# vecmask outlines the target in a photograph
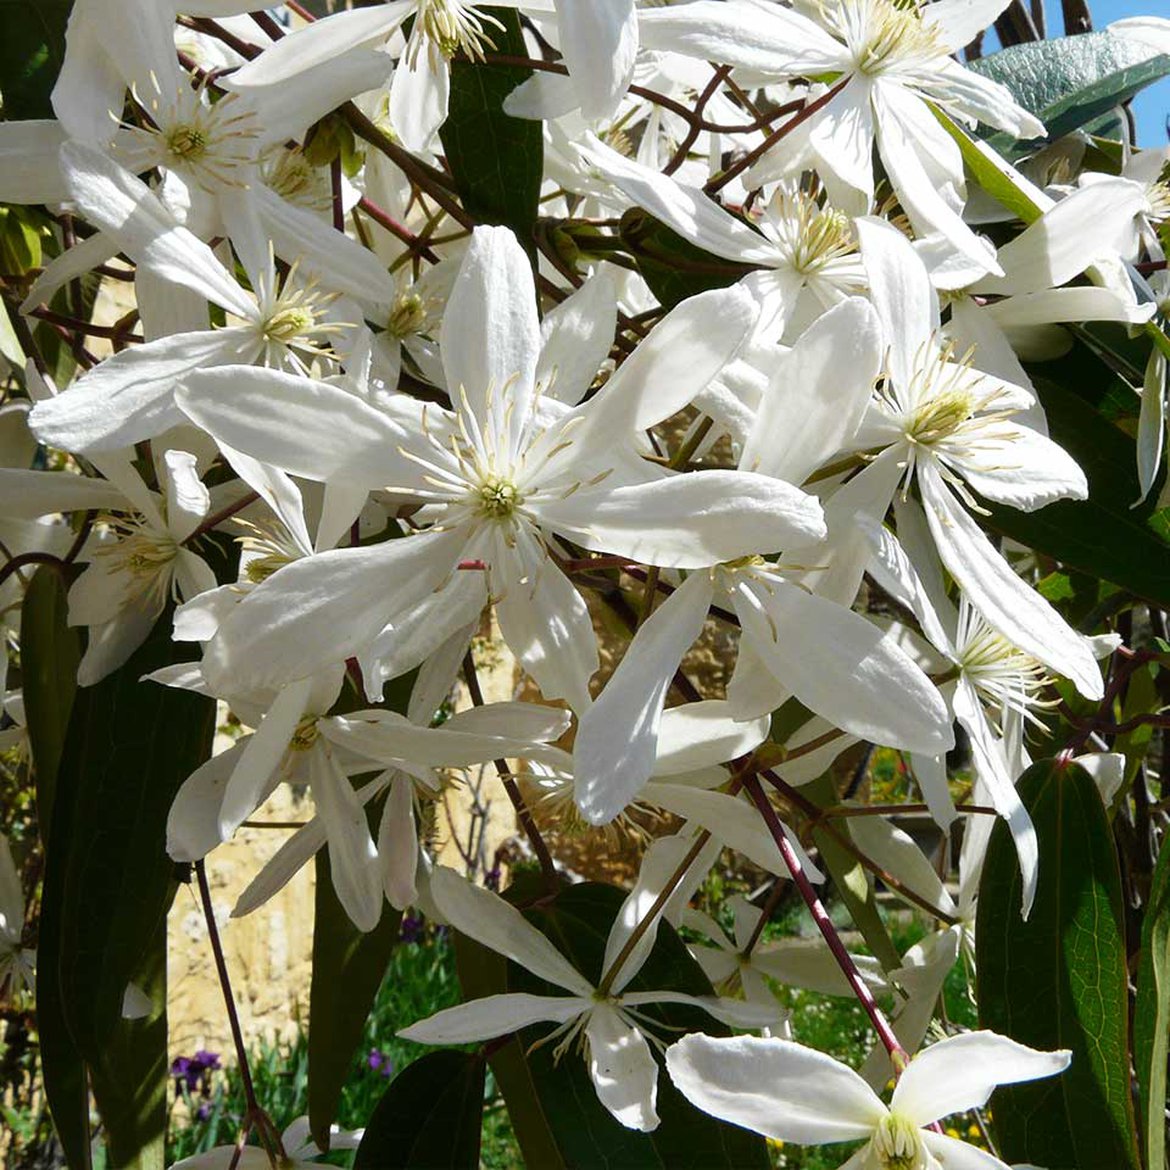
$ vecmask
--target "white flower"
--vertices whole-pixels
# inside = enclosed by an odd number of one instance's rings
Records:
[[[24,929],[25,902],[20,880],[6,835],[0,834],[0,1003],[13,1000],[25,986],[32,991],[35,985],[34,974],[35,953],[21,946]]]
[[[866,1139],[867,1144],[845,1163],[842,1170],[988,1170],[1008,1170],[1000,1159],[926,1127],[943,1117],[984,1105],[995,1086],[1057,1075],[1070,1065],[1070,1051],[1039,1052],[992,1032],[973,1032],[948,1038],[924,1050],[903,1070],[888,1107],[853,1069],[820,1052],[789,1041],[743,1037],[720,1039],[692,1033],[667,1050],[667,1068],[680,1091],[702,1110],[776,1140],[811,1145]]]
[[[569,993],[566,997],[513,993],[496,994],[447,1009],[398,1033],[403,1038],[430,1044],[461,1043],[503,1036],[544,1020],[560,1025],[542,1043],[558,1040],[556,1055],[563,1055],[580,1035],[587,1043],[590,1074],[601,1102],[622,1125],[644,1131],[656,1129],[659,1120],[656,1111],[658,1067],[647,1041],[647,1024],[637,1009],[652,1003],[677,1003],[700,1007],[722,1020],[748,1027],[765,1026],[776,1021],[777,1012],[738,1002],[671,991],[624,992],[639,968],[626,961],[604,994],[580,972],[520,912],[499,897],[468,883],[451,870],[440,867],[431,875],[431,893],[439,910],[452,926]],[[605,966],[614,961],[628,932],[618,916],[607,943]]]
[[[1043,125],[1017,105],[1006,88],[966,69],[950,56],[980,33],[1006,7],[1006,0],[945,0],[921,6],[886,0],[811,0],[791,9],[761,0],[728,3],[699,0],[695,3],[641,13],[642,44],[734,65],[768,80],[831,77],[841,88],[828,103],[762,158],[746,181],[756,186],[791,174],[811,162],[823,176],[837,205],[867,211],[874,194],[872,154],[875,143],[899,200],[920,236],[941,233],[953,248],[987,271],[997,271],[993,252],[962,221],[963,167],[958,147],[933,116],[930,102],[971,126],[978,121],[1029,139],[1043,134]]]

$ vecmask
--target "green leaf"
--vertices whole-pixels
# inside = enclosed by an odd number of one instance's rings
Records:
[[[1157,487],[1142,506],[1132,507],[1139,494],[1134,441],[1069,387],[1043,377],[1033,379],[1046,413],[1052,438],[1069,452],[1087,474],[1090,495],[1086,501],[1059,500],[1031,513],[981,500],[988,511],[987,526],[1092,577],[1104,579],[1164,608],[1170,606],[1170,546],[1145,521],[1154,509]],[[1100,385],[1109,381],[1102,367],[1078,350],[1080,363],[1097,372]]]
[[[94,1094],[102,1120],[109,1166],[117,1170],[124,1167],[136,1170],[162,1170],[165,1165],[165,1136],[170,1083],[167,1042],[166,988],[166,918],[159,921],[134,977],[135,986],[147,995],[152,1009],[141,1019],[120,1019],[98,1065],[91,1070]]]
[[[166,612],[142,647],[118,670],[94,686],[77,689],[58,774],[56,805],[68,804],[73,810],[70,833],[58,838],[59,821],[56,815],[46,863],[51,870],[62,866],[60,965],[56,972],[41,971],[42,978],[58,978],[69,1031],[86,1061],[98,1066],[119,1023],[126,986],[139,969],[156,927],[164,919],[174,892],[175,867],[165,851],[165,828],[170,806],[180,785],[210,754],[216,704],[207,697],[141,680],[144,674],[183,659],[188,649],[171,641],[171,615]]]
[[[1015,45],[991,55],[968,63],[968,67],[1008,87],[1018,103],[1044,121],[1050,141],[1056,139],[1093,121],[1170,72],[1170,56],[1155,54],[1135,39],[1116,36],[1108,32],[1097,32]],[[988,140],[998,149],[1018,154],[1021,150],[1010,135],[996,134]]]
[[[1040,1050],[1070,1049],[1071,1067],[1059,1077],[998,1089],[990,1108],[1003,1159],[1071,1170],[1138,1170],[1127,1039],[1127,977],[1121,884],[1112,835],[1096,783],[1082,767],[1046,760],[1031,766],[1016,786],[1035,826],[1039,845],[1039,881],[1034,905],[1026,923],[1020,918],[1021,880],[1015,849],[1005,823],[997,820],[987,851],[978,901],[976,932],[977,996],[981,1025]]]
[[[67,589],[61,573],[52,565],[42,565],[37,568],[25,593],[21,613],[22,683],[29,740],[35,769],[38,819],[42,840],[48,842],[51,830],[53,801],[58,769],[76,689],[76,673],[80,658],[78,632],[67,624]]]
[[[9,120],[53,118],[50,95],[64,58],[66,26],[73,0],[0,0],[0,94],[3,98],[3,116]]]
[[[1159,855],[1143,920],[1134,1021],[1133,1049],[1139,1087],[1140,1120],[1146,1167],[1162,1167],[1165,1163],[1165,1107],[1167,1096],[1167,1065],[1170,1058],[1170,849],[1163,848]]]
[[[657,1108],[662,1124],[651,1133],[642,1133],[621,1127],[598,1100],[580,1052],[574,1049],[555,1061],[550,1045],[531,1047],[554,1027],[543,1024],[524,1029],[518,1039],[500,1050],[519,1054],[529,1073],[524,1080],[497,1078],[514,1122],[529,1165],[577,1167],[604,1166],[750,1170],[770,1165],[764,1140],[746,1131],[720,1122],[689,1105],[664,1073],[659,1076]],[[551,899],[543,899],[524,913],[592,982],[600,980],[606,940],[626,892],[592,882],[566,887]],[[670,926],[663,923],[650,957],[628,986],[630,991],[671,989],[697,995],[711,995],[711,985]],[[668,1040],[691,1030],[701,1030],[712,1035],[727,1035],[726,1029],[699,1009],[674,1005],[655,1005],[639,1009],[658,1023],[660,1036]],[[564,996],[564,991],[508,962],[504,987],[497,984],[493,990]],[[539,1119],[556,1150],[556,1156],[535,1164],[521,1131],[526,1128],[530,1139],[533,1118]],[[479,971],[477,991],[487,991],[485,974],[501,969],[490,960]],[[460,962],[461,977],[468,964],[478,966],[472,958]],[[518,1088],[535,1099],[517,1099]]]
[[[687,298],[710,289],[728,287],[752,270],[750,266],[735,263],[704,251],[640,208],[632,208],[622,215],[619,231],[620,237],[635,260],[639,271],[662,306],[668,310]]]
[[[316,855],[315,901],[308,1050],[308,1107],[312,1136],[320,1149],[328,1149],[329,1135],[358,1044],[399,935],[401,913],[385,902],[381,919],[374,930],[366,934],[354,926],[337,897],[332,884],[328,851],[322,848]]]
[[[854,924],[861,933],[868,947],[886,970],[894,970],[902,966],[902,959],[879,913],[872,876],[823,824],[813,827],[812,835],[822,863],[847,909]],[[839,794],[830,771],[815,781],[802,787],[800,792],[824,809],[839,803]]]
[[[478,222],[510,226],[527,248],[532,248],[543,174],[542,124],[535,120],[512,118],[503,112],[503,102],[509,93],[532,74],[530,69],[473,62],[461,57],[451,61],[451,84],[448,116],[440,131],[440,139],[458,192],[466,211]],[[516,56],[527,56],[518,14],[514,9],[486,8],[480,10],[485,21],[499,22],[499,28],[488,25],[497,53]]]
[[[355,1170],[414,1170],[478,1170],[486,1063],[480,1054],[437,1050],[414,1061],[393,1080],[372,1113],[353,1164]]]

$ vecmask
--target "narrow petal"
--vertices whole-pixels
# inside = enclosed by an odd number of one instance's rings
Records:
[[[853,611],[805,591],[775,576],[762,581],[740,581],[732,598],[744,632],[777,679],[790,689],[806,706],[839,727],[871,742],[935,754],[953,745],[949,714],[940,693],[922,671],[879,627]]]
[[[777,1140],[808,1144],[820,1144],[868,1138],[887,1114],[886,1107],[854,1071],[823,1053],[785,1040],[746,1037],[714,1038],[693,1032],[667,1050],[667,1068],[676,1087],[696,1106],[714,1116]]]
[[[658,1066],[642,1033],[613,1008],[603,1005],[591,1011],[585,1030],[589,1045],[589,1072],[600,1101],[617,1121],[627,1128],[647,1133],[657,1128],[659,1120],[656,1110]]]
[[[559,0],[557,7],[559,40],[569,72],[581,97],[581,113],[587,120],[593,121],[613,115],[631,80],[638,47],[638,21],[634,0],[614,0],[600,5],[593,0]]]
[[[397,771],[392,778],[381,818],[377,843],[384,890],[388,901],[397,909],[404,910],[417,901],[417,888],[415,880],[419,845],[413,805],[413,784],[409,776]]]
[[[104,509],[117,510],[126,506],[125,496],[116,486],[102,479],[85,477],[66,472],[40,471],[0,467],[0,494],[4,519],[33,520],[53,513],[87,509]]]
[[[527,921],[520,912],[498,896],[472,884],[450,869],[440,866],[431,874],[431,892],[437,906],[452,926],[549,982],[587,999],[592,996],[593,987],[538,929]]]
[[[992,1154],[976,1146],[951,1137],[926,1130],[921,1135],[921,1140],[927,1149],[946,1170],[1004,1170],[1004,1163]],[[1028,1166],[1020,1166],[1018,1170],[1029,1170]]]
[[[545,394],[572,407],[579,402],[589,388],[609,353],[617,323],[617,288],[607,268],[599,268],[581,287],[545,315],[541,324],[542,347],[536,377]]]
[[[705,700],[689,703],[663,711],[659,731],[658,745],[653,774],[658,777],[676,775],[727,762],[749,753],[769,736],[770,716],[746,720],[735,718],[730,704],[722,700]]]
[[[891,1108],[922,1127],[951,1114],[983,1106],[996,1086],[1045,1078],[1063,1072],[1071,1062],[1072,1054],[1068,1050],[1038,1051],[994,1032],[978,1031],[950,1037],[925,1049],[911,1061],[895,1087]]]
[[[947,915],[953,915],[956,909],[942,879],[910,835],[896,827],[885,817],[865,816],[847,818],[848,831],[862,852],[899,880],[911,891],[917,894]]]
[[[541,500],[531,507],[542,523],[599,552],[611,552],[648,564],[687,569],[700,569],[762,551],[769,552],[822,539],[826,533],[818,500],[781,480],[749,472],[710,470],[671,476],[646,483],[579,491],[564,499]]]
[[[1104,692],[1100,669],[1086,640],[1071,629],[1047,602],[1014,573],[942,481],[936,468],[923,464],[918,475],[928,524],[944,565],[986,620],[1015,645],[1073,681],[1085,697],[1098,700]]]
[[[688,578],[639,629],[597,701],[581,715],[574,748],[575,799],[584,817],[592,824],[608,824],[635,799],[654,769],[659,726],[666,694],[683,655],[701,633],[714,591],[708,574],[697,573]]]
[[[591,1005],[590,1000],[573,997],[542,996],[523,993],[506,993],[481,998],[443,1010],[398,1032],[400,1038],[423,1044],[458,1044],[491,1039],[509,1034],[527,1026],[544,1021],[564,1023],[587,1011]]]

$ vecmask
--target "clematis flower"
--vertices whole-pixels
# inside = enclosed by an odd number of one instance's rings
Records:
[[[639,968],[626,961],[605,994],[580,972],[519,911],[499,897],[473,885],[442,866],[431,875],[431,893],[439,910],[452,926],[569,993],[562,997],[505,992],[446,1009],[399,1032],[400,1037],[421,1043],[446,1044],[492,1039],[545,1020],[559,1025],[543,1042],[558,1041],[554,1054],[562,1056],[579,1036],[588,1046],[589,1071],[601,1103],[625,1127],[645,1131],[656,1129],[659,1120],[655,1109],[659,1068],[647,1041],[647,1026],[637,1009],[656,1002],[698,1006],[724,1022],[749,1028],[776,1023],[777,1011],[735,1001],[671,991],[625,991]],[[606,945],[605,967],[615,960],[627,935],[619,915]]]
[[[1024,139],[1043,135],[1044,126],[1017,104],[1005,87],[968,70],[951,57],[997,17],[1007,0],[945,0],[921,6],[886,0],[824,0],[789,8],[762,0],[701,1],[640,14],[642,44],[736,66],[758,79],[830,78],[840,91],[757,162],[746,181],[754,187],[787,176],[810,164],[824,177],[835,205],[858,212],[869,211],[874,193],[872,154],[875,146],[901,204],[919,235],[942,234],[953,249],[990,272],[998,272],[993,250],[962,222],[964,178],[960,151],[929,108],[932,103],[972,127],[977,122],[1000,128]]]
[[[862,218],[857,224],[871,282],[872,300],[882,320],[888,351],[886,380],[854,442],[862,449],[882,449],[880,455],[844,489],[872,515],[883,515],[900,482],[903,495],[916,482],[939,558],[975,609],[1011,644],[1073,681],[1087,698],[1103,695],[1102,678],[1089,642],[1070,628],[1042,597],[1017,576],[970,516],[966,506],[978,508],[969,488],[996,502],[1029,511],[1061,498],[1084,499],[1089,492],[1083,471],[1066,452],[1046,436],[1012,417],[1034,406],[1033,394],[1023,387],[979,372],[940,337],[937,299],[921,260],[905,237],[881,221]]]
[[[911,1061],[899,1079],[888,1107],[854,1070],[823,1053],[789,1041],[748,1037],[714,1038],[692,1033],[667,1049],[667,1067],[677,1088],[701,1110],[776,1140],[808,1145],[864,1140],[867,1144],[843,1164],[842,1170],[994,1170],[1010,1170],[999,1158],[926,1127],[949,1114],[983,1106],[996,1086],[1055,1076],[1068,1067],[1072,1054],[1066,1050],[1039,1052],[998,1034],[982,1031],[953,1036],[929,1047]]]
[[[768,547],[816,540],[822,533],[817,502],[778,480],[743,472],[669,473],[641,459],[636,443],[639,432],[677,411],[731,358],[755,320],[751,297],[739,290],[718,290],[684,302],[667,317],[592,399],[580,402],[599,365],[597,342],[575,350],[576,318],[561,316],[542,340],[529,261],[509,230],[479,227],[463,261],[440,333],[442,358],[455,409],[450,411],[402,397],[373,406],[340,388],[267,371],[236,367],[189,376],[178,398],[189,417],[219,441],[296,475],[348,486],[358,507],[368,491],[381,487],[403,501],[427,505],[416,534],[369,547],[329,551],[290,565],[244,599],[207,647],[204,665],[210,675],[276,686],[355,654],[363,661],[369,693],[415,665],[493,598],[503,635],[547,698],[564,697],[578,710],[589,704],[587,681],[597,667],[595,635],[583,600],[549,555],[547,542],[559,534],[590,549],[672,567],[690,567]],[[477,563],[487,572],[456,569]]]

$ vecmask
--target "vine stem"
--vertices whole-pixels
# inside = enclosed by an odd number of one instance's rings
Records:
[[[506,761],[499,758],[493,762],[500,780],[515,810],[519,822],[540,865],[543,879],[550,893],[556,890],[558,881],[555,863],[526,802]],[[464,658],[463,669],[465,679],[473,705],[477,707],[485,705],[472,653],[469,648]]]
[[[225,956],[215,916],[205,863],[202,859],[195,862],[193,866],[218,978],[224,1000],[245,1098],[246,1112],[242,1128],[243,1132],[232,1161],[237,1164],[248,1132],[255,1125],[273,1166],[279,1166],[287,1159],[279,1134],[257,1099]]]
[[[743,786],[762,817],[779,850],[793,881],[857,999],[865,1011],[879,1038],[889,1054],[897,1073],[909,1062],[909,1055],[901,1045],[862,977],[806,874],[796,853],[789,842],[774,808],[768,800],[756,776],[749,774],[742,777]]]

